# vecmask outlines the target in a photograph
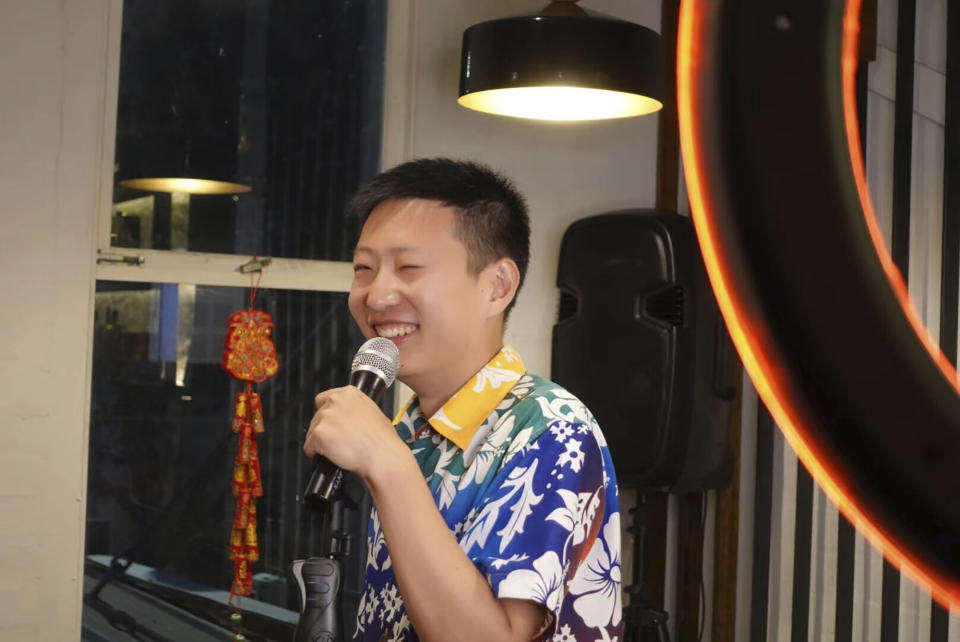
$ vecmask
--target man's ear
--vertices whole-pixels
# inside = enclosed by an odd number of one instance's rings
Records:
[[[489,286],[490,316],[502,314],[507,307],[513,300],[516,295],[520,280],[519,270],[515,262],[506,256],[489,264],[483,271],[484,276]]]

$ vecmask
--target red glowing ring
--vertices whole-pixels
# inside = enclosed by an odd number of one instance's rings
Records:
[[[682,0],[677,62],[681,146],[693,219],[710,280],[733,341],[761,397],[801,461],[843,513],[895,565],[944,605],[960,605],[960,403],[956,373],[922,324],[880,235],[866,187],[858,133],[855,92],[860,1],[800,0]]]

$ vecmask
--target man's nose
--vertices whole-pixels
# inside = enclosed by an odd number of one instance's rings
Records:
[[[400,299],[397,280],[392,271],[380,269],[369,287],[367,293],[366,300],[368,307],[378,310],[382,310],[397,304]]]

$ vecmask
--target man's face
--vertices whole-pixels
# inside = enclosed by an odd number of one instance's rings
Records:
[[[455,210],[438,202],[420,199],[389,200],[375,208],[364,224],[354,255],[354,277],[349,298],[351,313],[366,337],[382,336],[390,338],[400,350],[400,377],[413,388],[424,377],[455,376],[465,360],[475,359],[474,352],[486,350],[483,344],[489,296],[483,280],[469,273],[466,247],[454,237]]]

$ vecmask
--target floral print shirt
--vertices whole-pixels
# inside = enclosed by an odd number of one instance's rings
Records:
[[[416,397],[403,408],[394,422],[399,435],[410,445],[442,516],[468,557],[488,580],[496,597],[527,599],[544,605],[549,615],[534,640],[570,641],[622,640],[620,565],[620,523],[616,482],[612,462],[600,427],[583,403],[561,387],[538,376],[526,374],[522,359],[507,345],[431,418],[423,417]],[[355,639],[411,641],[419,640],[408,619],[375,508],[368,527],[366,576],[358,614]]]

